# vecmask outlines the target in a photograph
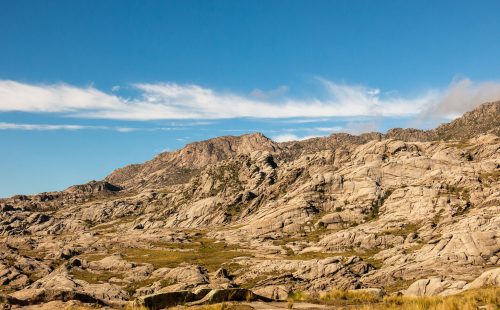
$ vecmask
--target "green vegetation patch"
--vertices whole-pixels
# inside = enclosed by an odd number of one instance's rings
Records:
[[[320,241],[321,237],[326,234],[335,232],[337,230],[323,228],[319,228],[308,232],[303,232],[299,234],[291,236],[290,235],[277,240],[274,240],[272,244],[277,245],[283,246],[294,242],[312,242],[316,243]]]
[[[87,270],[77,269],[73,269],[72,273],[76,279],[83,280],[91,284],[101,283],[104,282],[108,282],[111,278],[115,277],[117,278],[121,278],[121,275],[116,273],[104,271],[105,272],[94,272]]]
[[[138,263],[147,263],[152,264],[155,268],[168,267],[173,268],[183,264],[202,265],[209,271],[215,271],[223,264],[228,263],[235,258],[245,256],[253,256],[251,253],[234,245],[229,245],[223,242],[215,242],[214,239],[202,238],[192,245],[184,245],[190,249],[189,251],[179,251],[174,248],[155,249],[129,248],[123,249],[121,252],[126,260]]]
[[[365,220],[372,220],[377,219],[379,215],[379,211],[391,194],[393,193],[394,189],[387,189],[384,194],[385,195],[381,196],[376,200],[372,202],[372,206],[371,206],[369,215],[367,216]]]
[[[138,216],[136,215],[128,215],[130,216],[125,216],[120,218],[116,220],[113,220],[110,222],[105,223],[101,224],[97,224],[89,220],[85,220],[85,222],[88,227],[92,227],[91,230],[96,231],[116,232],[119,225],[132,222],[138,218]]]
[[[254,287],[261,281],[271,278],[277,277],[283,274],[282,272],[265,272],[267,273],[262,273],[260,274],[256,277],[242,284],[241,286],[244,288],[250,289]]]
[[[300,260],[323,259],[336,256],[347,257],[358,256],[362,258],[366,262],[372,265],[377,269],[381,267],[383,261],[372,258],[372,256],[380,252],[380,249],[376,248],[375,249],[367,250],[363,252],[359,251],[353,251],[355,250],[340,252],[309,252],[295,255],[287,257],[287,259]]]
[[[416,233],[422,226],[420,222],[418,223],[412,223],[406,224],[403,228],[399,229],[393,229],[384,231],[380,234],[377,235],[383,235],[391,235],[405,237],[409,235],[411,233]]]
[[[175,284],[175,281],[174,281],[170,279],[165,279],[161,280],[158,278],[149,278],[141,281],[137,281],[129,284],[123,289],[131,296],[135,293],[137,289],[144,287],[150,286],[154,283],[158,281],[160,281],[160,287],[166,287]]]
[[[470,194],[469,189],[468,189],[464,187],[446,184],[445,187],[445,188],[448,192],[448,193],[457,197],[468,201],[470,198]]]

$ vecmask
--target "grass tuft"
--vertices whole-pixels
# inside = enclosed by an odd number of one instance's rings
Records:
[[[334,290],[316,297],[303,292],[298,292],[290,294],[290,302],[309,302],[333,306],[346,307],[350,309],[375,310],[464,310],[491,309],[500,309],[500,287],[490,287],[466,291],[457,295],[447,296],[431,296],[413,297],[392,295],[381,298],[375,294],[365,291],[353,291]]]

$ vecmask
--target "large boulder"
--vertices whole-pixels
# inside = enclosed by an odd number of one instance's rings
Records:
[[[215,289],[210,291],[206,296],[199,300],[191,303],[188,305],[194,305],[209,304],[225,302],[234,301],[254,301],[258,300],[265,301],[273,301],[269,298],[264,297],[256,294],[250,290],[242,288],[232,288],[228,289]]]
[[[500,286],[500,268],[496,268],[485,272],[473,281],[465,286],[464,289],[474,289],[483,287],[488,286]]]
[[[466,281],[458,280],[447,280],[437,277],[417,280],[412,284],[407,289],[403,291],[403,294],[409,296],[423,296],[444,295],[442,296],[457,294],[470,289],[476,289],[491,286],[500,286],[500,268],[496,268],[485,272],[470,283],[466,284]]]
[[[183,291],[166,292],[160,293],[156,293],[140,297],[135,301],[135,306],[143,306],[149,309],[160,309],[174,306],[192,301],[196,298],[196,295],[190,291],[185,290]]]

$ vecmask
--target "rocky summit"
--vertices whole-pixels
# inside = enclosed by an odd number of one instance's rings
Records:
[[[73,186],[65,190],[34,195],[19,195],[0,200],[0,303],[6,308],[62,308],[74,305],[112,308],[143,307],[154,309],[234,301],[251,308],[266,309],[266,303],[278,309],[280,302],[299,296],[322,296],[336,290],[346,294],[357,292],[379,296],[397,294],[417,296],[430,295],[452,295],[486,286],[500,286],[500,101],[485,104],[455,120],[431,130],[393,129],[385,133],[341,134],[295,142],[277,143],[258,133],[236,137],[228,136],[190,144],[177,151],[162,153],[150,161],[118,169],[103,180]]]

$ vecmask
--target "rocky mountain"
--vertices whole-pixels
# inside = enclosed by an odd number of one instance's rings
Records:
[[[380,294],[398,292],[412,295],[457,293],[469,288],[500,284],[500,102],[485,104],[455,120],[432,130],[392,129],[385,134],[373,133],[358,135],[340,134],[300,141],[277,143],[258,133],[234,137],[222,137],[190,144],[178,151],[162,153],[150,161],[118,169],[103,180],[70,187],[63,191],[28,196],[20,195],[0,200],[0,273],[1,303],[17,306],[35,305],[60,300],[120,307],[132,302],[156,309],[190,301],[194,304],[228,299],[282,300],[299,292],[314,294],[334,289],[371,291]]]

